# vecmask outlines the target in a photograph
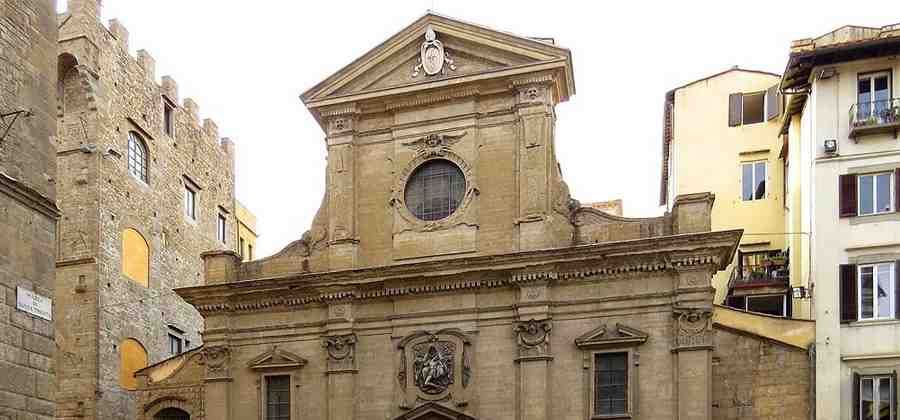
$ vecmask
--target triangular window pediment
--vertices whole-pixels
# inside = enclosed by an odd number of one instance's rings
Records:
[[[307,364],[307,360],[297,355],[274,346],[270,350],[254,358],[248,364],[249,368],[255,370],[284,369],[298,369]]]
[[[436,403],[431,402],[420,406],[397,417],[393,420],[475,420],[475,418],[458,411]]]
[[[575,344],[580,348],[626,347],[635,346],[642,344],[649,338],[648,334],[640,330],[618,323],[613,326],[602,325],[575,339]]]

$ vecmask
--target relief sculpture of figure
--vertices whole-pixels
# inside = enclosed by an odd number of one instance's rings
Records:
[[[426,351],[417,354],[414,362],[415,380],[416,387],[429,394],[437,394],[443,392],[449,385],[453,383],[452,376],[452,353],[446,346],[430,345]]]

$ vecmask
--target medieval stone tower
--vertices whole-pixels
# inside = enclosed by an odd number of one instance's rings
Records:
[[[171,290],[201,283],[201,252],[216,249],[236,249],[234,182],[234,147],[228,139],[220,139],[215,121],[198,119],[198,105],[191,99],[180,100],[176,81],[165,75],[157,82],[153,58],[143,49],[130,56],[127,29],[114,19],[106,27],[99,20],[100,0],[69,0],[68,12],[60,17],[58,123],[59,204],[63,213],[60,226],[56,298],[59,354],[57,418],[136,418],[132,389],[136,386],[134,371],[201,344],[202,318]]]

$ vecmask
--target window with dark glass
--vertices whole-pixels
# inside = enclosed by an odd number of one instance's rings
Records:
[[[449,216],[457,209],[465,195],[466,183],[463,173],[455,164],[449,161],[440,159],[429,161],[418,167],[413,173],[408,182],[405,192],[405,201],[410,212],[418,218],[425,221],[431,221],[443,219]]]
[[[856,380],[854,394],[858,400],[857,403],[858,416],[853,417],[862,420],[895,420],[897,415],[896,410],[896,399],[894,395],[896,384],[895,375],[887,375],[855,376]]]
[[[190,418],[189,414],[182,410],[177,408],[167,408],[162,410],[154,416],[154,420],[189,420]]]
[[[627,388],[628,376],[628,353],[601,353],[595,354],[594,367],[594,415],[606,415],[625,414],[628,410]]]
[[[749,201],[761,199],[765,198],[766,192],[767,164],[764,160],[759,162],[750,162],[742,164],[742,200]]]
[[[146,183],[148,180],[147,160],[148,156],[147,150],[143,140],[136,132],[129,132],[128,137],[128,170],[131,175],[140,180]]]
[[[266,420],[290,420],[290,377],[285,374],[280,376],[270,376],[266,377]]]
[[[764,121],[765,92],[760,92],[758,93],[744,94],[743,97],[742,111],[743,119],[742,123],[745,125],[750,124],[760,123]]]

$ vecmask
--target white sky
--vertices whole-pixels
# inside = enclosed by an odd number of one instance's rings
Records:
[[[664,210],[657,206],[663,96],[669,89],[733,66],[782,73],[790,40],[821,35],[845,24],[880,26],[900,22],[900,7],[885,7],[893,1],[716,1],[702,2],[672,1],[549,1],[425,0],[365,1],[103,0],[103,19],[117,18],[129,29],[131,50],[146,49],[157,61],[157,76],[172,75],[178,83],[181,98],[192,97],[199,103],[201,118],[214,118],[222,136],[231,137],[237,144],[237,197],[259,217],[258,257],[274,253],[307,230],[323,196],[325,161],[324,135],[297,96],[417,19],[430,7],[441,14],[525,36],[553,37],[573,53],[577,93],[569,102],[558,106],[557,146],[564,174],[574,197],[584,202],[623,198],[626,216],[658,215]]]

